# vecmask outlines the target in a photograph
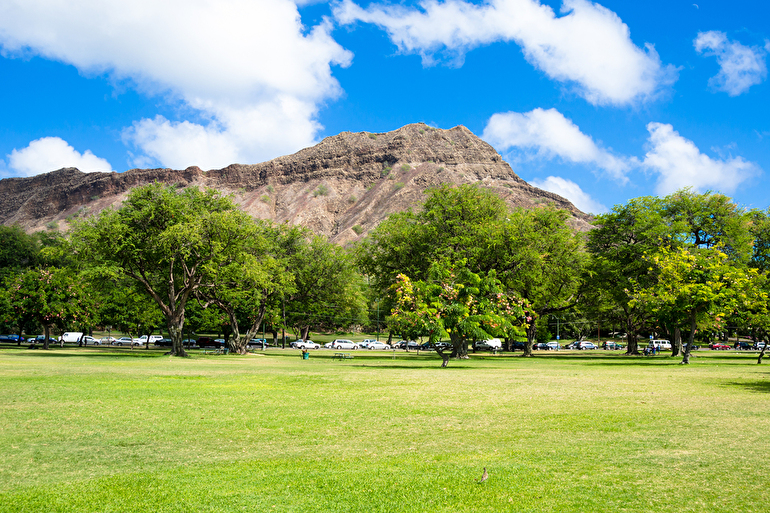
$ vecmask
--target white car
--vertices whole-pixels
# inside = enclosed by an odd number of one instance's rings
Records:
[[[122,337],[112,342],[112,345],[123,346],[123,345],[134,346],[138,346],[142,344],[138,338]]]
[[[320,345],[308,339],[309,340],[298,340],[291,343],[291,346],[298,349],[320,349]]]
[[[561,347],[559,343],[555,341],[551,341],[546,344],[546,349],[549,350],[555,350],[557,351],[561,349]]]
[[[109,336],[105,337],[103,337],[99,340],[99,344],[112,344],[112,343],[117,341],[117,339],[113,337]]]
[[[359,348],[358,344],[350,340],[346,339],[336,339],[331,342],[324,345],[324,347],[334,349],[352,349],[354,350]]]
[[[364,339],[364,340],[358,343],[360,348],[369,348],[370,344],[371,344],[378,341],[375,339]]]
[[[100,340],[90,336],[84,336],[82,339],[83,344],[86,345],[100,345]]]
[[[392,349],[391,346],[386,343],[379,341],[375,340],[367,344],[368,349],[373,350],[388,350]]]
[[[669,340],[661,339],[656,339],[651,341],[651,343],[655,347],[659,349],[663,349],[668,350],[672,349],[672,346]]]
[[[162,340],[163,337],[160,335],[150,335],[149,338],[149,343],[153,343],[157,341]],[[143,345],[147,344],[148,340],[148,336],[147,335],[143,335],[137,340],[139,340],[142,345]]]

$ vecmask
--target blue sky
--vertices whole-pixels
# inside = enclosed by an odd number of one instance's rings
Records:
[[[133,167],[220,168],[233,163],[256,163],[293,152],[343,131],[385,132],[416,121],[447,129],[462,124],[494,146],[525,181],[568,197],[582,210],[598,213],[638,195],[665,195],[683,187],[724,192],[746,207],[765,209],[770,203],[770,105],[766,66],[770,49],[770,3],[757,1],[553,1],[522,0],[393,2],[286,0],[152,0],[114,1],[0,0],[0,177],[28,176],[72,165],[84,171],[124,171]]]

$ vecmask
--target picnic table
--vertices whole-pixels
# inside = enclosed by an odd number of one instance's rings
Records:
[[[348,359],[352,359],[355,357],[350,353],[337,352],[332,356],[332,360],[337,359],[343,360]]]

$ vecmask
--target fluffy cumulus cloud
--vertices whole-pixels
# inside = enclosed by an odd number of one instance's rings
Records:
[[[617,157],[597,145],[592,138],[586,135],[572,122],[555,109],[544,110],[539,108],[526,113],[511,112],[494,114],[489,120],[481,137],[502,152],[512,149],[534,152],[535,156],[542,158],[560,158],[567,162],[594,166],[602,170],[620,183],[627,183],[626,173],[631,167],[628,159]]]
[[[560,177],[550,176],[543,180],[534,180],[529,183],[534,186],[547,191],[552,192],[568,199],[579,209],[584,212],[596,214],[604,213],[608,211],[607,207],[598,202],[593,199],[579,187],[579,185],[569,180]]]
[[[648,142],[649,148],[642,163],[644,167],[660,175],[656,189],[657,194],[664,195],[669,194],[683,187],[691,186],[698,190],[715,189],[728,194],[732,194],[741,183],[758,173],[759,169],[755,164],[738,157],[723,159],[713,159],[701,153],[693,142],[683,137],[668,124],[650,123],[646,126],[650,134]]]
[[[425,63],[430,63],[434,55],[442,51],[453,53],[460,63],[464,53],[476,47],[499,41],[513,41],[520,45],[528,61],[555,80],[574,85],[578,93],[594,104],[623,105],[655,97],[661,89],[675,80],[677,72],[672,66],[663,66],[652,45],[640,48],[631,41],[629,29],[615,13],[599,5],[586,0],[564,0],[560,17],[549,7],[534,0],[490,0],[482,5],[456,0],[423,0],[420,9],[391,5],[371,4],[365,9],[349,0],[344,0],[335,9],[335,18],[345,25],[357,21],[375,24],[383,28],[401,51],[422,54]]]
[[[734,41],[730,41],[723,32],[716,31],[700,32],[694,42],[695,49],[700,53],[710,56],[715,56],[720,69],[719,73],[709,80],[709,85],[717,90],[725,92],[731,96],[737,96],[745,92],[753,85],[759,84],[765,79],[767,72],[765,60],[766,48],[756,47],[748,47]]]
[[[109,172],[113,171],[109,162],[96,156],[88,150],[81,154],[65,141],[57,137],[45,137],[31,142],[28,146],[20,150],[15,149],[7,157],[9,174],[15,176],[31,176],[52,171],[66,167],[75,167],[84,172],[91,172],[100,171]]]
[[[331,65],[347,66],[353,56],[331,38],[331,22],[325,21],[314,27],[302,26],[296,4],[289,0],[224,0],[219,2],[176,0],[158,2],[154,0],[84,0],[77,2],[55,2],[48,0],[10,0],[0,3],[0,44],[5,55],[33,54],[71,64],[86,74],[107,74],[117,80],[128,80],[145,93],[161,95],[192,109],[198,122],[176,122],[160,117],[139,120],[125,132],[125,139],[139,149],[139,161],[156,160],[163,165],[179,168],[194,164],[204,168],[219,167],[235,162],[252,163],[293,151],[312,143],[320,127],[315,119],[320,105],[341,92],[331,73]]]

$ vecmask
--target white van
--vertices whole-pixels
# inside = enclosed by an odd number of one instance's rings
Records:
[[[669,340],[661,339],[650,340],[650,344],[655,347],[659,349],[672,349],[672,346]]]
[[[164,338],[160,335],[150,335],[149,338],[149,343],[152,344],[163,339]],[[137,339],[139,341],[141,345],[146,345],[148,342],[148,337],[147,335],[143,335]]]
[[[64,332],[59,339],[60,344],[67,343],[76,343],[80,342],[80,341],[83,336],[83,332]]]

